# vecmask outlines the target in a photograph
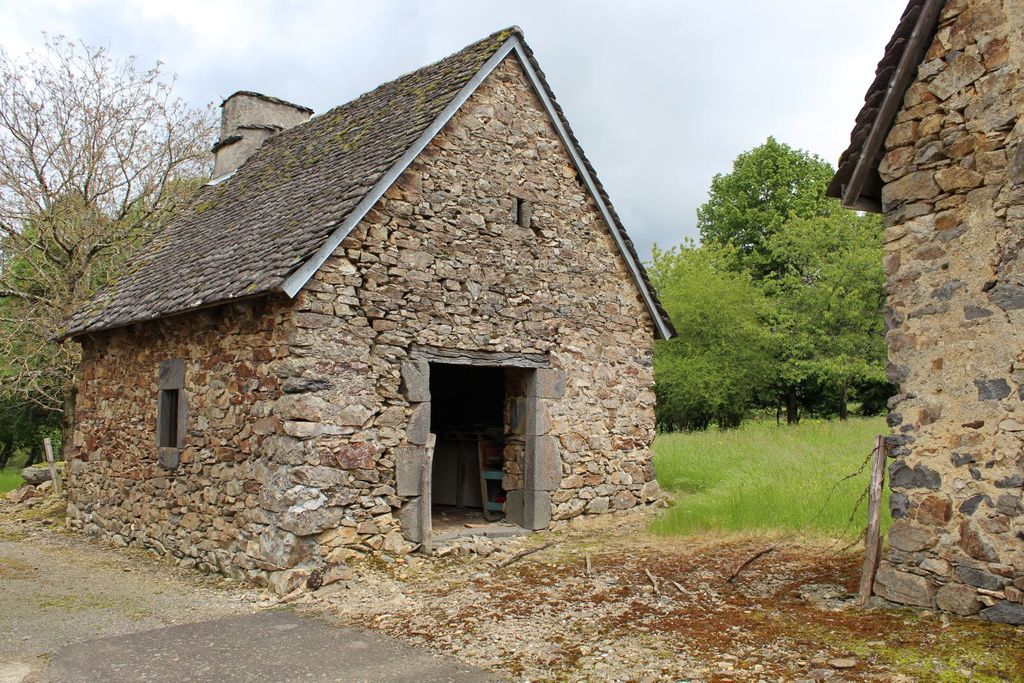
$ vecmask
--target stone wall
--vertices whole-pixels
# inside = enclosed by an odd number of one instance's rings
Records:
[[[233,306],[83,338],[71,462],[68,469],[69,523],[73,528],[168,553],[186,565],[257,580],[291,559],[257,552],[247,556],[247,547],[271,522],[262,500],[262,488],[271,475],[265,450],[272,447],[277,424],[272,411],[290,381],[280,375],[292,327],[290,309],[281,300]],[[156,437],[158,371],[162,360],[184,359],[188,416],[185,445],[177,468],[171,471],[159,464]]]
[[[890,360],[890,376],[902,392],[890,401],[891,506],[894,518],[888,553],[878,575],[877,593],[891,601],[983,616],[991,620],[1024,623],[1024,398],[1024,174],[1024,83],[1024,3],[1020,0],[949,0],[935,38],[886,141],[886,154],[880,166],[883,181]]]
[[[566,379],[563,392],[543,397],[542,435],[553,448],[563,476],[547,503],[552,522],[586,513],[630,508],[660,496],[651,465],[649,447],[654,435],[653,325],[610,234],[514,56],[509,58],[492,74],[311,280],[297,299],[299,329],[293,355],[298,373],[310,377],[332,377],[331,386],[308,393],[309,398],[332,408],[296,447],[305,450],[372,449],[383,487],[400,488],[394,477],[396,459],[416,459],[423,435],[410,435],[429,416],[422,413],[427,396],[408,396],[401,372],[415,346],[543,356]],[[533,213],[527,228],[516,221],[517,199],[527,201]],[[511,471],[506,481],[521,481],[523,473]]]
[[[69,511],[73,525],[172,553],[186,561],[290,591],[316,569],[373,550],[408,552],[412,533],[400,525],[397,512],[415,497],[399,490],[398,476],[422,450],[425,398],[412,396],[401,375],[415,348],[456,349],[541,357],[557,390],[524,387],[522,399],[540,406],[506,470],[506,482],[519,486],[543,525],[585,514],[631,508],[659,497],[648,450],[654,435],[653,324],[609,232],[515,58],[510,56],[485,82],[295,298],[189,315],[84,339]],[[166,358],[185,358],[189,412],[187,443],[179,470],[167,471],[157,465],[154,435],[157,367]],[[531,444],[543,441],[549,483],[530,482]]]

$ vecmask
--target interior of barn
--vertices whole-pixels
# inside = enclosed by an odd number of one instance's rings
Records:
[[[506,372],[504,368],[432,363],[430,375],[431,409],[431,431],[437,438],[433,459],[432,481],[433,525],[434,533],[477,528],[503,520],[506,494],[503,484],[505,473],[506,409]]]

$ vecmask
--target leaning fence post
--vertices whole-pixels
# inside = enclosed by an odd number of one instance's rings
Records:
[[[43,441],[45,454],[49,470],[53,484],[54,491],[57,495],[61,495],[61,485],[55,465],[51,440],[48,438],[44,438]]]
[[[886,444],[884,436],[877,436],[873,454],[871,476],[869,487],[868,523],[865,540],[865,555],[857,602],[858,606],[864,606],[872,595],[874,583],[880,560],[881,542],[881,508],[886,456]]]

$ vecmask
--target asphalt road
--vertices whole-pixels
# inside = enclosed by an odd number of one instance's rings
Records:
[[[380,634],[344,628],[285,609],[280,609],[82,642],[56,651],[46,669],[25,679],[25,683],[57,681],[71,683],[101,681],[105,682],[174,683],[186,681],[240,682],[244,681],[307,682],[345,681],[352,682],[467,683],[494,680],[484,671],[446,659]]]
[[[156,560],[143,552],[91,543],[80,536],[21,522],[7,505],[0,503],[0,683],[60,682],[183,681],[397,681],[456,682],[494,680],[486,673],[382,634],[353,630],[285,608],[261,608],[270,602],[262,592]]]

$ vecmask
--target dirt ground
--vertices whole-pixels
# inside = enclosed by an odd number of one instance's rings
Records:
[[[598,519],[579,528],[513,540],[487,559],[458,557],[412,561],[413,566],[392,565],[361,573],[361,577],[318,598],[311,608],[332,613],[344,622],[380,629],[518,679],[550,681],[791,681],[799,680],[1024,681],[1024,629],[948,617],[924,611],[854,608],[853,601],[863,555],[841,550],[834,543],[748,537],[662,538],[648,533],[649,516]],[[772,545],[777,549],[756,560],[730,584],[727,579],[748,559]],[[525,549],[544,548],[508,565],[507,561]]]
[[[803,680],[1024,681],[1024,629],[907,610],[853,608],[851,599],[859,574],[861,556],[824,542],[758,537],[661,538],[646,532],[650,517],[631,515],[604,519],[560,531],[477,544],[482,556],[453,549],[441,558],[368,559],[354,564],[348,578],[297,600],[299,607],[347,626],[370,628],[482,667],[513,680],[568,681],[791,681]],[[250,612],[279,604],[277,598],[233,582],[179,569],[138,550],[112,548],[65,533],[43,513],[13,513],[9,507],[0,509],[0,579],[4,606],[0,621],[0,662],[40,662],[59,644],[78,639]],[[731,584],[726,580],[746,560],[771,545],[777,548],[751,564]],[[11,578],[28,577],[39,586],[10,592]],[[46,589],[47,576],[64,577],[56,584],[76,586],[73,591]]]

